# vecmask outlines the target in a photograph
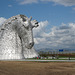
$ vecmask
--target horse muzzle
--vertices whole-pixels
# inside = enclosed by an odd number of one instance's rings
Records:
[[[34,43],[35,42],[31,42],[25,46],[27,47],[25,48],[31,49],[33,47]]]

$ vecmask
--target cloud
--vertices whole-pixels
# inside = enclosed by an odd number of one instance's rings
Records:
[[[50,2],[54,2],[56,6],[58,4],[66,6],[71,6],[75,5],[75,0],[40,0],[43,1]]]
[[[63,24],[59,26],[60,27],[54,26],[54,27],[50,29],[50,32],[46,32],[44,31],[46,29],[46,25],[47,27],[49,25],[48,21],[43,21],[45,22],[40,22],[40,27],[38,29],[34,30],[35,36],[34,37],[35,41],[34,39],[35,43],[35,47],[38,48],[52,48],[50,49],[57,48],[66,48],[75,49],[75,24],[73,23]],[[43,27],[45,29],[43,30]]]
[[[38,0],[17,0],[15,1],[20,2],[18,3],[22,5],[27,4],[38,3]]]
[[[8,5],[8,7],[12,7],[12,5]]]
[[[71,6],[75,5],[75,0],[15,0],[20,3],[18,4],[24,5],[25,4],[29,4],[42,2],[54,2],[56,6],[57,5],[59,4],[62,5],[67,6]]]
[[[39,27],[33,29],[33,33],[35,37],[41,37],[41,34],[45,31],[45,27],[48,25],[48,21],[46,20],[47,21],[42,21],[39,23]]]
[[[72,10],[75,10],[75,7],[73,7]]]
[[[0,17],[0,25],[2,25],[6,19],[2,17]]]

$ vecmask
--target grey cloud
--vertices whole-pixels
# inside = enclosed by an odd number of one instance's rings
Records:
[[[59,29],[70,29],[70,27],[68,26],[60,26]]]

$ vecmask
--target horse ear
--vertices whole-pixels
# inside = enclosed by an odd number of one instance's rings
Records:
[[[31,21],[32,20],[32,16],[28,19]]]
[[[31,22],[32,24],[32,28],[40,26],[39,25],[37,21],[38,20],[33,20]]]

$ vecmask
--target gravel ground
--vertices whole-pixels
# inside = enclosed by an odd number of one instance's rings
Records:
[[[23,61],[0,61],[0,75],[75,75],[75,62],[40,62],[36,61],[38,62]]]

